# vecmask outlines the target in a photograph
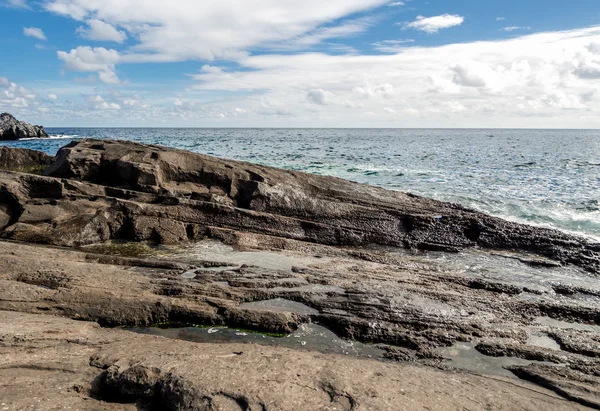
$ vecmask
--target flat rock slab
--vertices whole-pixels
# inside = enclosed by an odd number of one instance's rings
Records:
[[[95,324],[75,321],[57,317],[3,311],[0,315],[0,394],[3,410],[39,409],[118,410],[148,409],[151,404],[166,410],[494,410],[583,410],[587,408],[566,401],[540,388],[505,379],[439,371],[430,368],[295,351],[281,348],[250,345],[195,344],[136,334],[121,330],[102,329]]]

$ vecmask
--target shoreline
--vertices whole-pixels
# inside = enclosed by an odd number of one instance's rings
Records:
[[[5,270],[0,276],[0,309],[7,313],[0,322],[0,356],[28,364],[13,369],[17,378],[43,378],[30,370],[44,366],[44,360],[23,357],[29,341],[41,341],[35,323],[41,321],[82,338],[109,338],[106,347],[81,343],[87,358],[100,351],[115,361],[93,362],[105,370],[100,379],[106,390],[119,380],[133,391],[115,393],[143,403],[169,386],[182,384],[186,396],[198,402],[226,388],[200,378],[182,362],[173,363],[177,350],[226,350],[230,347],[136,335],[128,331],[91,329],[89,324],[148,326],[164,322],[217,325],[288,334],[307,323],[318,323],[342,338],[380,346],[390,363],[364,359],[342,359],[330,354],[291,352],[284,348],[246,345],[235,352],[252,350],[255,367],[273,370],[269,358],[303,358],[313,396],[301,390],[287,396],[281,391],[268,392],[255,386],[263,374],[245,370],[232,398],[243,398],[255,408],[270,401],[281,404],[267,409],[286,409],[286,401],[315,401],[323,406],[319,360],[332,364],[330,381],[345,381],[327,391],[331,407],[342,409],[394,409],[401,384],[388,379],[375,398],[360,381],[349,381],[348,367],[384,368],[391,373],[416,372],[425,384],[439,384],[451,375],[458,381],[491,384],[499,378],[457,373],[429,375],[431,368],[456,369],[439,351],[471,342],[475,351],[489,359],[502,357],[544,362],[512,366],[511,373],[588,406],[600,408],[598,332],[572,328],[579,323],[600,323],[600,290],[596,284],[600,246],[559,232],[515,224],[449,204],[341,180],[220,159],[165,148],[122,142],[86,140],[68,145],[40,175],[0,171],[0,236],[17,242],[0,241],[0,258]],[[494,396],[493,409],[540,408],[524,393],[536,388],[528,384],[515,388],[516,380],[501,386],[515,397],[512,401]],[[88,380],[79,390],[60,394],[64,398],[92,398],[95,389]],[[420,407],[433,406],[424,388],[405,397]],[[547,409],[576,409],[576,405],[547,394]],[[74,379],[92,376],[90,366],[81,363],[73,368]],[[65,355],[69,338],[57,337],[54,354]],[[454,386],[459,397],[453,404],[467,406],[466,392]],[[24,318],[22,332],[36,337],[20,339],[16,318]],[[36,165],[28,156],[20,157],[19,167]],[[213,375],[219,382],[228,380],[223,367]],[[530,344],[531,336],[547,345],[549,340],[559,347]],[[537,325],[536,318],[548,318],[558,322]],[[235,354],[233,364],[242,365],[246,357]],[[178,381],[163,379],[168,368]],[[295,303],[273,307],[277,299]],[[483,396],[471,406],[483,409]],[[134,349],[142,341],[153,349]],[[164,399],[165,408],[182,409]],[[60,316],[88,322],[68,323]],[[423,366],[408,370],[404,362]],[[128,341],[122,347],[109,340]],[[464,264],[479,268],[465,271]]]

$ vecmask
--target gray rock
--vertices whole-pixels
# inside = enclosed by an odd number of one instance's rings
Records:
[[[0,140],[17,140],[21,138],[25,138],[48,137],[48,135],[42,126],[35,125],[22,121],[17,120],[15,117],[8,113],[2,113],[0,116]]]

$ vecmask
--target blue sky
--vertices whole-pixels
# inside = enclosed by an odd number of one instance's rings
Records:
[[[0,111],[8,111],[27,120],[49,126],[369,127],[600,127],[600,6],[595,0],[507,0],[500,2],[473,0],[388,1],[384,0],[253,0],[34,0],[0,0],[0,43],[6,63],[0,66]]]

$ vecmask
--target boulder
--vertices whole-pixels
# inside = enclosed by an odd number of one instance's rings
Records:
[[[9,147],[0,147],[0,169],[26,172],[31,170],[33,171],[37,170],[41,171],[49,166],[53,161],[54,158],[40,151],[19,148]]]
[[[48,137],[48,135],[42,126],[33,125],[26,122],[17,120],[15,117],[8,113],[2,113],[0,116],[0,140],[17,140],[21,138],[25,138]]]

